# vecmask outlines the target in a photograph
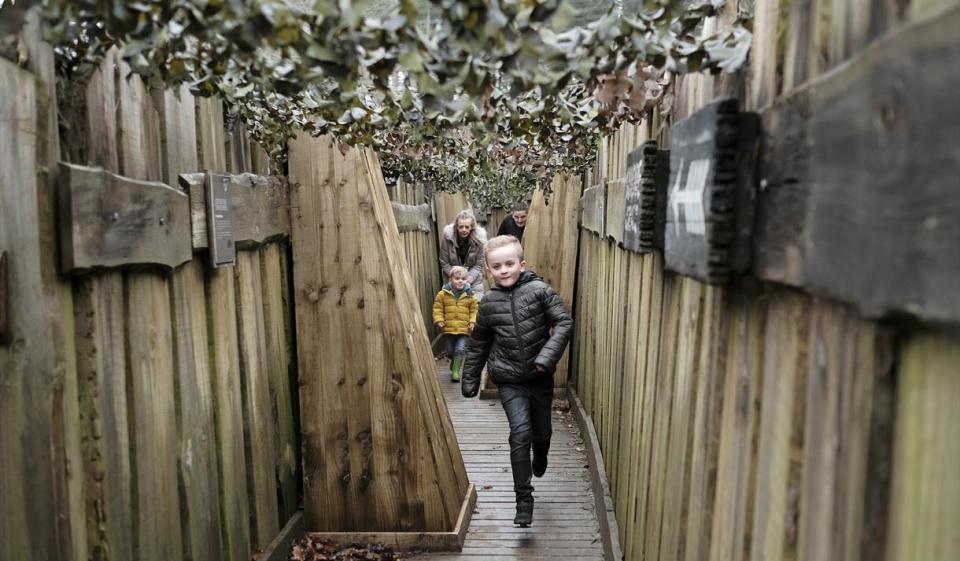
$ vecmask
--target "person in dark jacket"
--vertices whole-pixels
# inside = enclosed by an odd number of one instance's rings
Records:
[[[498,230],[497,235],[510,235],[515,237],[522,242],[523,235],[529,211],[529,206],[525,201],[521,201],[514,204],[511,209],[511,214],[506,217],[500,225]]]
[[[498,236],[488,241],[486,249],[486,267],[496,284],[481,302],[476,324],[472,334],[462,372],[461,390],[465,397],[477,396],[481,370],[486,364],[488,374],[498,387],[501,401],[510,425],[509,445],[517,507],[514,523],[524,528],[532,524],[533,504],[531,474],[540,477],[546,472],[551,435],[551,409],[553,394],[553,373],[571,335],[573,320],[564,303],[551,286],[531,271],[527,271],[520,242],[514,236]]]

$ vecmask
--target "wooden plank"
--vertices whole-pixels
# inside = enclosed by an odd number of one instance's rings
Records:
[[[680,286],[680,307],[675,364],[673,401],[671,405],[666,460],[666,477],[664,485],[664,503],[660,550],[660,559],[680,560],[684,555],[685,537],[683,533],[687,525],[686,509],[689,499],[690,448],[693,440],[692,420],[691,412],[696,402],[696,382],[699,376],[697,369],[700,365],[697,354],[701,347],[702,322],[701,317],[703,285],[690,279],[684,279]]]
[[[776,77],[777,49],[780,13],[780,0],[759,0],[755,5],[753,49],[750,59],[750,94],[748,98],[748,109],[755,110],[765,107],[773,101],[777,93]]]
[[[125,279],[128,354],[127,374],[131,445],[131,462],[134,485],[134,542],[141,561],[181,559],[183,552],[178,491],[177,464],[178,450],[173,375],[173,347],[168,286],[164,278],[154,273],[135,273]]]
[[[170,283],[176,366],[175,387],[179,442],[178,468],[181,510],[181,523],[186,549],[192,559],[221,560],[221,517],[218,502],[219,490],[213,386],[207,327],[208,308],[204,295],[204,275],[202,262],[194,260],[175,272]]]
[[[863,506],[873,378],[875,374],[873,342],[873,325],[857,317],[855,313],[839,305],[818,300],[813,305],[809,350],[811,356],[807,381],[805,438],[799,526],[799,556],[804,559],[819,560],[842,558],[859,558],[863,520]]]
[[[120,174],[133,178],[148,181],[163,181],[160,133],[160,117],[153,98],[139,76],[134,74],[127,63],[118,58],[117,64],[118,74],[116,85],[117,105],[117,146]]]
[[[399,237],[377,159],[372,153],[352,149],[343,155],[330,137],[318,139],[303,135],[289,144],[293,209],[292,220],[298,335],[298,344],[304,457],[307,528],[314,531],[380,531],[385,532],[450,531],[455,524],[468,483],[453,429],[434,372],[434,366],[410,275],[401,252]]]
[[[759,147],[758,121],[753,114],[739,112],[737,99],[725,98],[711,103],[690,116],[676,123],[671,129],[670,177],[665,230],[665,266],[669,269],[711,283],[723,283],[747,269],[751,253],[750,238],[753,224],[755,158]]]
[[[609,204],[605,204],[604,230],[608,238],[614,241],[622,244],[623,240],[624,224],[624,205],[621,201],[625,201],[625,178],[621,177],[617,179],[607,181],[606,186],[606,194]]]
[[[189,91],[189,87],[184,84],[177,88],[163,91],[161,110],[161,122],[162,126],[161,149],[163,160],[162,180],[171,187],[178,187],[178,174],[198,171],[197,136],[195,112],[195,100]]]
[[[743,557],[747,551],[746,537],[750,527],[750,492],[752,479],[758,396],[762,390],[761,351],[762,335],[765,328],[765,313],[764,304],[758,295],[743,291],[734,295],[729,312],[733,315],[730,325],[723,394],[723,405],[716,482],[716,488],[709,558],[713,561]]]
[[[624,209],[624,227],[623,244],[628,250],[643,253],[663,248],[666,205],[666,193],[669,176],[669,151],[658,151],[656,141],[647,141],[639,148],[630,153],[625,192]]]
[[[229,176],[230,184],[229,189],[233,215],[232,224],[234,242],[239,249],[250,249],[289,236],[289,188],[281,178],[243,174]],[[179,176],[180,187],[189,194],[192,245],[194,249],[209,248],[209,235],[205,181],[209,178],[223,178],[222,174],[187,173]]]
[[[202,169],[213,172],[227,172],[227,157],[225,151],[223,112],[222,101],[218,98],[208,98],[201,97],[196,98],[197,118],[196,123],[198,142],[198,161]]]
[[[249,496],[245,491],[247,487],[248,473],[244,455],[243,423],[238,340],[235,279],[233,271],[224,268],[207,271],[207,296],[213,373],[217,452],[220,484],[219,494],[222,530],[222,550],[224,558],[235,561],[247,559],[252,551],[249,520],[250,514]]]
[[[276,439],[276,476],[279,484],[280,510],[280,521],[288,520],[297,512],[299,500],[298,485],[299,445],[295,423],[295,399],[291,381],[292,362],[290,356],[290,338],[294,335],[288,331],[287,321],[288,315],[285,302],[289,297],[284,276],[286,263],[282,255],[287,248],[274,242],[264,247],[260,258],[264,313],[264,325],[269,387],[274,400],[273,405]]]
[[[8,294],[11,290],[8,280],[9,272],[8,259],[6,250],[0,250],[0,344],[8,344],[10,340],[10,327]]]
[[[51,101],[48,85],[37,76],[4,59],[0,61],[0,169],[0,250],[8,251],[7,289],[9,345],[0,345],[0,443],[0,491],[5,507],[0,517],[0,558],[77,558],[77,542],[84,534],[82,496],[77,504],[72,502],[74,478],[82,480],[83,471],[67,472],[70,432],[78,429],[79,421],[70,414],[71,400],[77,399],[70,321],[60,319],[72,313],[68,287],[65,296],[56,276],[54,206],[48,186],[52,142],[56,145],[56,122],[50,124]],[[37,60],[31,66],[46,65],[46,60]],[[81,462],[79,454],[68,461]]]
[[[712,542],[710,538],[717,485],[717,466],[721,427],[717,420],[721,418],[726,354],[726,338],[728,317],[725,290],[707,285],[704,290],[702,337],[700,341],[698,375],[696,382],[696,398],[692,412],[693,429],[690,456],[690,479],[684,549],[684,560],[693,561],[708,558]]]
[[[661,535],[663,520],[666,485],[667,453],[672,405],[676,379],[675,370],[680,314],[682,277],[675,275],[665,275],[663,282],[663,309],[660,327],[659,351],[655,365],[657,372],[655,386],[652,390],[653,400],[653,407],[650,444],[650,467],[648,483],[649,489],[646,505],[648,511],[644,533],[644,556],[653,559],[660,559]]]
[[[455,193],[450,193],[442,191],[434,192],[433,206],[434,210],[435,221],[442,234],[442,228],[448,224],[452,223],[458,212],[464,209],[472,209],[469,201],[465,193],[461,192]]]
[[[757,454],[757,471],[750,559],[755,561],[788,559],[788,533],[796,535],[796,528],[788,511],[790,466],[792,457],[791,434],[803,429],[794,425],[796,401],[803,401],[802,384],[807,366],[805,347],[809,330],[809,298],[777,290],[771,297],[765,337],[763,363],[764,380],[759,423],[760,429]]]
[[[601,236],[605,235],[605,231],[604,221],[606,214],[605,210],[606,196],[606,182],[601,184],[588,188],[583,191],[581,206],[581,215],[580,220],[582,227]]]
[[[951,140],[943,135],[960,116],[939,94],[960,87],[960,74],[953,63],[957,55],[954,31],[960,23],[960,8],[952,7],[932,18],[904,28],[873,43],[846,64],[811,83],[763,115],[766,125],[763,182],[766,186],[758,207],[762,218],[756,243],[757,265],[752,272],[759,277],[823,292],[855,304],[868,318],[903,312],[929,320],[954,321],[960,317],[960,296],[953,288],[960,280],[960,246],[954,242],[960,235],[960,200],[955,195],[954,180],[938,162],[947,157]],[[924,83],[924,87],[905,97],[891,84]],[[907,182],[918,187],[907,192],[900,187]],[[911,135],[916,130],[932,131],[922,136]]]
[[[142,181],[114,174],[102,169],[60,162],[59,192],[61,264],[64,272],[77,272],[100,268],[141,265],[157,265],[174,268],[191,259],[189,204],[185,194],[162,183]]]
[[[960,378],[956,369],[960,361],[960,347],[955,336],[933,332],[920,332],[910,337],[901,347],[901,360],[897,371],[898,395],[889,535],[888,558],[894,561],[913,559],[953,559],[960,555],[960,541],[953,522],[957,520],[960,503],[960,479],[955,468],[960,458],[960,449],[954,428],[960,425],[960,410],[956,405],[960,390]]]
[[[254,555],[254,561],[287,561],[290,556],[293,544],[302,537],[304,533],[303,526],[303,512],[298,510],[290,518],[269,546],[264,549],[261,555]]]
[[[431,211],[429,205],[425,203],[417,205],[410,205],[393,202],[392,206],[397,224],[398,230],[401,233],[414,231],[427,232],[431,232],[432,218]]]
[[[253,547],[265,548],[279,531],[279,519],[276,486],[275,453],[275,438],[272,403],[269,389],[266,340],[263,312],[263,294],[259,253],[250,250],[238,252],[235,274],[240,367],[239,371],[242,391],[244,447],[248,478],[247,487],[250,493],[252,540]]]

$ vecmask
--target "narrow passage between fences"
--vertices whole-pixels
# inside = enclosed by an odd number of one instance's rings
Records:
[[[478,501],[461,553],[436,553],[416,555],[418,561],[487,560],[491,561],[575,559],[585,561],[600,561],[604,559],[599,523],[595,509],[587,458],[579,429],[573,416],[560,401],[555,401],[553,416],[553,436],[547,472],[542,479],[533,478],[535,503],[534,524],[528,528],[514,527],[515,505],[507,439],[509,430],[505,415],[498,399],[466,399],[461,396],[459,383],[449,382],[449,362],[441,359],[438,363],[438,374],[470,480],[477,486]]]

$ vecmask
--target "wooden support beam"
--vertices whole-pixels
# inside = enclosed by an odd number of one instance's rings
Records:
[[[671,132],[670,181],[666,214],[665,241],[665,264],[667,268],[709,283],[722,284],[748,269],[750,257],[754,199],[754,170],[759,143],[758,120],[754,114],[740,112],[738,99],[724,98],[710,104],[674,125]]]
[[[763,113],[764,143],[753,273],[760,278],[797,286],[851,302],[868,318],[903,312],[928,320],[957,322],[960,318],[960,192],[957,187],[956,149],[960,110],[953,97],[960,86],[960,48],[955,31],[960,27],[960,7],[954,6],[929,19],[905,27],[870,45],[852,60],[804,86]]]
[[[287,182],[275,176],[261,176],[247,173],[236,175],[208,172],[184,174],[179,175],[179,186],[189,194],[193,249],[206,249],[210,247],[207,208],[206,182],[229,177],[229,189],[232,213],[233,238],[237,249],[251,249],[277,239],[288,237],[290,232],[289,213],[289,192]]]
[[[142,181],[114,174],[103,169],[60,162],[59,189],[61,260],[63,272],[68,273],[94,269],[136,265],[158,265],[170,268],[175,268],[191,259],[189,206],[187,197],[181,192],[162,183],[151,181]]]
[[[606,198],[606,182],[600,181],[599,183],[584,190],[581,201],[581,215],[580,222],[582,227],[601,236],[605,236]]]
[[[664,233],[666,209],[667,187],[669,179],[669,151],[658,150],[658,143],[654,140],[650,140],[629,154],[624,201],[623,205],[625,209],[623,243],[624,248],[639,253],[647,253],[664,247]]]
[[[403,204],[396,202],[391,202],[399,233],[414,231],[418,231],[429,233],[432,231],[432,214],[429,204],[411,205]]]

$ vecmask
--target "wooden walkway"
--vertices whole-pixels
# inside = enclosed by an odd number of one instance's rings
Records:
[[[535,502],[534,524],[528,528],[514,527],[515,504],[509,460],[508,427],[506,417],[498,400],[465,399],[461,396],[459,384],[450,383],[448,361],[442,359],[438,364],[440,380],[471,481],[476,484],[478,492],[477,506],[461,553],[437,553],[416,555],[415,560],[436,561],[487,561],[575,559],[585,561],[602,561],[604,557],[586,457],[580,432],[572,415],[555,409],[553,419],[553,439],[549,459],[549,469],[542,479],[533,478]]]

